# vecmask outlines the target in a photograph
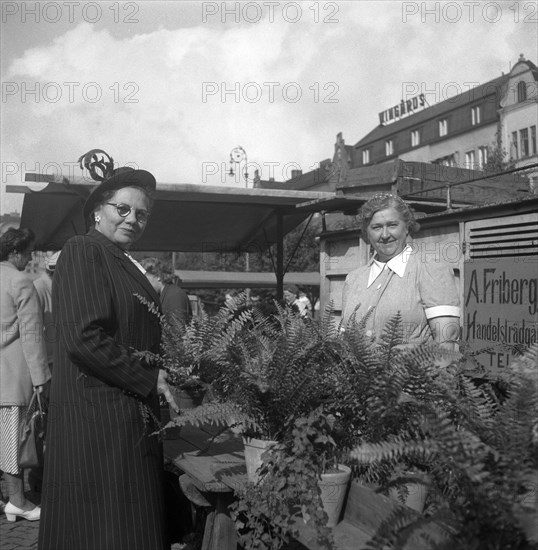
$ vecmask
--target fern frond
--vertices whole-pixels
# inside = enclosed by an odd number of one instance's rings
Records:
[[[438,448],[435,442],[430,440],[421,440],[409,439],[399,436],[390,441],[384,441],[380,443],[364,443],[351,451],[350,456],[360,462],[371,463],[385,461],[395,461],[404,456],[410,456],[414,455],[424,457],[428,459],[434,458],[437,454]]]
[[[193,409],[189,409],[182,411],[180,415],[166,425],[165,428],[179,426],[192,425],[196,427],[209,424],[233,427],[236,427],[242,431],[255,430],[259,428],[253,418],[246,414],[238,407],[232,403],[219,403],[213,402],[203,404]]]

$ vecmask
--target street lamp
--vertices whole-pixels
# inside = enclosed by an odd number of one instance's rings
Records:
[[[233,177],[235,174],[233,167],[234,163],[239,165],[244,161],[244,171],[243,176],[245,180],[245,185],[248,189],[248,176],[249,178],[248,169],[248,161],[247,154],[244,148],[240,146],[236,146],[230,153],[230,169],[228,173],[229,176]]]
[[[238,164],[240,169],[241,162],[244,162],[244,169],[243,176],[245,180],[245,187],[248,188],[248,161],[247,154],[244,148],[238,145],[230,153],[230,169],[228,173],[229,176],[233,177],[235,173],[233,168],[234,164]],[[248,249],[245,253],[245,272],[249,273],[250,269],[250,259]],[[250,303],[250,288],[246,287],[246,295],[247,303]]]

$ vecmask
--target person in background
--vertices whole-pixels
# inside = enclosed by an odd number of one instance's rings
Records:
[[[283,293],[285,302],[298,312],[304,318],[311,318],[311,306],[310,302],[308,298],[304,292],[299,290],[297,286],[293,284],[289,284],[284,286],[284,293]]]
[[[146,271],[146,276],[157,293],[159,294],[163,313],[168,319],[172,316],[178,321],[186,325],[192,319],[192,310],[189,298],[186,292],[177,285],[172,283],[172,274],[167,270],[162,262],[156,258],[146,258],[140,261],[142,266]]]
[[[47,352],[47,359],[49,367],[52,371],[53,355],[53,346],[55,335],[54,327],[52,319],[52,280],[57,261],[60,254],[60,250],[55,252],[47,252],[45,259],[45,270],[33,283],[37,293],[43,317],[44,329],[44,335]]]
[[[288,305],[292,306],[296,306],[296,301],[298,297],[298,287],[293,284],[289,284],[284,286],[283,295],[285,301]]]
[[[453,273],[449,266],[435,258],[426,262],[419,250],[408,243],[408,237],[418,231],[420,225],[415,221],[414,213],[399,196],[388,193],[376,195],[362,206],[360,214],[361,236],[375,251],[368,264],[350,272],[346,278],[343,293],[343,327],[354,316],[357,321],[365,319],[366,335],[376,339],[381,336],[387,324],[398,312],[401,316],[404,344],[416,344],[436,342],[446,349],[454,350],[459,334],[459,297]]]
[[[299,289],[299,295],[295,303],[297,306],[302,317],[308,318],[312,319],[312,306],[310,300],[306,294],[303,290]]]
[[[40,519],[41,509],[26,499],[24,492],[24,483],[23,472],[18,463],[19,434],[21,423],[26,413],[34,388],[41,393],[51,376],[46,357],[46,352],[43,334],[43,321],[36,291],[31,280],[23,271],[31,258],[34,235],[30,229],[12,229],[7,230],[0,238],[0,308],[1,318],[0,363],[0,468],[3,472],[9,500],[4,509],[8,521],[14,521],[19,517],[32,521]]]
[[[240,293],[233,289],[226,292],[225,297],[225,305],[231,307],[234,301],[239,295]]]
[[[126,167],[113,170],[111,159],[100,178],[97,169],[104,164],[92,150],[84,158],[91,175],[102,181],[88,196],[83,209],[84,218],[91,227],[86,235],[77,235],[65,243],[54,273],[52,311],[57,329],[49,408],[54,411],[53,420],[48,423],[38,550],[168,550],[164,502],[162,445],[152,433],[157,425],[150,418],[160,418],[158,395],[162,394],[175,410],[179,411],[167,383],[167,374],[141,352],[159,353],[161,333],[158,319],[143,300],[158,307],[159,299],[140,265],[127,251],[143,234],[150,219],[156,182],[151,173]]]

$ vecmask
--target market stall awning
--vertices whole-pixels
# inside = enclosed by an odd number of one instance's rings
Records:
[[[333,193],[325,192],[255,189],[187,184],[158,184],[150,222],[146,231],[132,250],[156,251],[213,252],[246,251],[255,252],[279,241],[279,232],[284,235],[308,217],[309,213],[296,209],[296,205],[304,202],[332,197]],[[64,179],[50,182],[51,175],[27,174],[26,181],[50,181],[46,187],[38,192],[26,186],[8,186],[6,191],[25,193],[20,226],[31,228],[37,235],[36,249],[47,250],[60,248],[69,237],[76,234],[84,234],[86,230],[82,214],[82,207],[86,198],[95,185],[83,178]]]

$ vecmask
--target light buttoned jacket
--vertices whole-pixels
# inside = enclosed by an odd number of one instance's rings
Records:
[[[2,261],[0,265],[0,304],[1,326],[0,351],[0,406],[24,406],[29,404],[33,391],[33,387],[45,384],[51,376],[47,361],[46,349],[43,334],[43,320],[39,305],[38,297],[32,281],[26,273],[20,271],[8,261]]]

